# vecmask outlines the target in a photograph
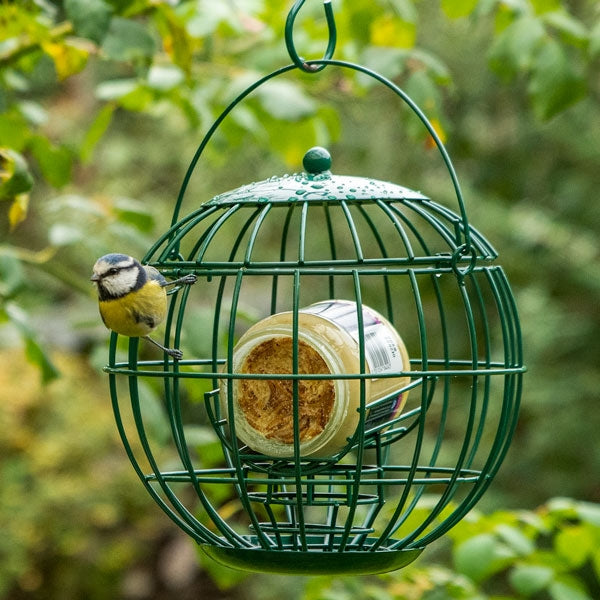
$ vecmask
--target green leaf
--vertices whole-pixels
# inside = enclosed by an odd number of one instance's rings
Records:
[[[442,8],[447,16],[454,19],[456,18],[465,17],[471,14],[478,4],[478,0],[442,0]]]
[[[523,565],[515,567],[510,573],[509,578],[512,587],[520,594],[526,596],[530,596],[541,591],[547,587],[553,579],[554,575],[554,570],[546,566],[534,565]]]
[[[112,6],[103,0],[65,0],[64,7],[68,19],[72,22],[76,35],[89,39],[98,44],[101,43],[108,31],[113,11]]]
[[[588,40],[588,32],[583,23],[564,10],[560,10],[547,13],[543,17],[544,22],[559,32],[562,36],[564,40],[579,47],[584,47]]]
[[[59,376],[59,370],[55,367],[47,353],[37,340],[34,332],[29,323],[29,317],[21,308],[12,303],[8,303],[3,307],[8,318],[18,330],[23,338],[25,345],[25,353],[28,360],[39,368],[41,372],[43,382],[47,383]]]
[[[155,224],[154,217],[148,211],[147,207],[144,203],[128,198],[115,198],[113,209],[120,222],[131,224],[141,231],[151,231]]]
[[[560,9],[561,7],[561,0],[530,0],[532,6],[536,14],[541,14]]]
[[[10,148],[18,152],[22,151],[25,147],[30,136],[30,132],[28,124],[24,116],[18,112],[13,110],[0,115],[0,147],[5,147]]]
[[[156,44],[154,39],[145,26],[134,21],[118,17],[114,17],[111,21],[109,30],[102,44],[102,50],[107,57],[117,61],[133,61],[148,60],[152,57],[156,50]]]
[[[162,91],[167,91],[176,87],[182,83],[185,77],[183,71],[174,65],[166,65],[164,66],[152,66],[149,71],[147,77],[147,83],[150,88]]]
[[[529,85],[528,90],[537,117],[543,120],[547,120],[579,101],[586,95],[587,87],[584,79],[573,70],[563,49],[558,42],[548,39],[537,55]]]
[[[590,528],[585,525],[575,525],[562,528],[555,537],[554,544],[556,552],[562,557],[565,562],[573,568],[579,568],[585,563],[588,557],[594,550],[596,546],[595,542],[595,538]]]
[[[541,43],[545,36],[545,31],[539,20],[533,17],[525,16],[516,20],[499,34],[494,41],[489,51],[488,58],[491,69],[501,76],[509,78],[524,70],[528,70]]]
[[[569,582],[558,581],[551,584],[549,588],[549,592],[552,600],[593,600],[586,592],[576,585]]]
[[[14,256],[7,254],[0,254],[0,295],[4,298],[8,298],[14,295],[22,286],[24,282],[24,274],[21,261]]]
[[[456,570],[461,573],[470,577],[473,581],[480,582],[504,566],[507,560],[515,557],[514,553],[502,543],[498,541],[494,535],[490,534],[480,534],[468,539],[457,546],[454,550],[453,556]]]
[[[30,143],[30,148],[41,169],[43,175],[48,182],[53,186],[57,188],[61,188],[69,182],[71,178],[72,164],[72,154],[70,150],[64,146],[57,146],[52,144],[47,138],[40,136],[35,136]]]
[[[90,126],[86,132],[79,150],[81,161],[88,162],[92,156],[94,149],[107,130],[112,120],[115,108],[115,104],[109,103],[104,106],[98,113]]]
[[[133,91],[137,88],[139,84],[137,80],[133,78],[128,78],[124,79],[108,80],[101,83],[96,87],[95,94],[98,99],[103,100],[112,100],[119,99]]]
[[[295,121],[307,116],[313,114],[316,109],[316,103],[313,99],[306,95],[300,87],[292,82],[280,81],[270,81],[257,90],[257,94],[263,108],[276,119]]]
[[[371,44],[378,47],[397,48],[412,48],[416,40],[416,21],[404,19],[392,14],[384,14],[373,21],[370,27],[370,40]]]
[[[525,557],[535,551],[535,543],[518,529],[509,525],[503,524],[505,525],[500,525],[496,528],[496,532],[504,542],[518,554]]]

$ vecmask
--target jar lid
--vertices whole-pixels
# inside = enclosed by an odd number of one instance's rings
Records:
[[[331,155],[325,148],[313,147],[306,153],[303,160],[304,172],[290,175],[275,176],[263,181],[251,183],[219,195],[209,201],[207,205],[228,205],[232,204],[261,205],[267,203],[289,203],[308,200],[317,203],[338,202],[342,200],[362,201],[387,200],[429,200],[419,192],[391,183],[363,177],[333,175],[330,170],[331,166]]]

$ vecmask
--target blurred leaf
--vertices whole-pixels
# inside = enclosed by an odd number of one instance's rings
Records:
[[[442,0],[442,8],[448,17],[453,18],[458,18],[467,16],[471,14],[478,4],[478,0]]]
[[[39,368],[42,376],[43,383],[47,383],[59,376],[59,372],[55,366],[47,353],[37,340],[34,332],[29,323],[29,316],[19,307],[11,302],[5,304],[4,310],[9,319],[19,331],[25,343],[25,352],[28,360]]]
[[[0,253],[0,295],[5,298],[8,298],[15,294],[22,286],[24,282],[24,274],[21,261],[16,257],[6,253]]]
[[[578,502],[576,508],[577,514],[581,520],[585,523],[589,523],[595,527],[600,528],[600,505],[589,502]]]
[[[113,205],[113,209],[120,222],[124,223],[128,223],[134,226],[141,231],[151,231],[155,224],[154,217],[148,211],[147,207],[141,202],[128,198],[116,198]]]
[[[552,600],[593,600],[581,587],[570,582],[556,581],[549,586],[549,592]]]
[[[530,0],[531,3],[537,15],[538,14],[542,14],[550,11],[557,10],[561,8],[561,0]]]
[[[74,43],[62,41],[60,42],[43,42],[42,47],[45,53],[49,55],[53,60],[55,67],[57,76],[60,81],[64,80],[73,75],[80,72],[86,65],[88,57],[88,52]]]
[[[30,136],[30,130],[27,122],[22,114],[14,110],[0,115],[0,147],[6,147],[18,152],[23,151]]]
[[[14,199],[10,207],[8,214],[10,230],[12,231],[27,218],[29,203],[29,194],[18,194]]]
[[[294,83],[286,81],[270,81],[261,86],[257,91],[257,95],[263,108],[272,116],[277,119],[282,119],[290,121],[295,121],[314,113],[316,109],[316,102],[305,93],[300,86]]]
[[[574,525],[565,527],[556,534],[554,541],[555,550],[571,568],[580,568],[586,561],[596,547],[595,537],[589,528],[584,525]]]
[[[588,32],[583,23],[564,10],[558,10],[546,13],[543,17],[544,22],[561,33],[566,41],[580,47],[584,47],[588,40]]]
[[[64,7],[67,16],[72,23],[76,34],[81,37],[87,38],[98,44],[100,44],[108,31],[113,11],[112,6],[103,0],[65,0]]]
[[[481,534],[468,539],[457,546],[454,550],[453,555],[455,567],[457,571],[468,576],[475,581],[481,581],[506,565],[509,560],[514,558],[515,554],[506,546],[500,542],[491,534]]]
[[[164,4],[157,5],[158,22],[160,27],[162,24],[162,40],[165,50],[175,64],[181,68],[188,76],[191,72],[193,61],[193,54],[194,42],[186,29],[184,20],[174,12],[173,8]]]
[[[583,77],[576,73],[572,68],[563,49],[557,41],[547,40],[542,47],[536,58],[528,89],[536,115],[543,120],[549,119],[582,99],[588,90]]]
[[[91,125],[86,132],[79,150],[80,158],[84,163],[89,161],[93,154],[95,147],[106,132],[112,120],[115,108],[114,103],[107,103],[97,114]]]
[[[506,77],[511,77],[521,71],[529,69],[537,50],[545,36],[545,31],[538,18],[525,16],[517,19],[499,34],[496,37],[489,51],[488,58],[491,69],[501,76]]]
[[[505,543],[520,556],[526,556],[534,552],[535,548],[535,543],[518,528],[507,524],[503,524],[496,527],[496,532]]]
[[[416,38],[416,22],[413,20],[408,20],[392,14],[385,14],[373,20],[370,26],[370,42],[375,46],[397,48],[413,48]]]
[[[17,196],[28,192],[33,186],[33,178],[30,173],[25,159],[18,153],[7,148],[0,148],[0,200],[13,199]]]
[[[38,102],[30,100],[24,100],[19,103],[18,108],[19,111],[25,118],[27,122],[33,125],[38,126],[45,124],[49,118],[48,111]]]
[[[78,243],[84,239],[84,233],[81,228],[81,227],[76,224],[58,223],[51,226],[48,232],[48,237],[49,241],[52,246],[66,246]]]
[[[137,61],[144,60],[149,61],[156,50],[156,44],[154,38],[145,26],[138,22],[118,17],[114,17],[111,21],[109,30],[102,44],[102,49],[108,58],[118,61]]]
[[[529,597],[539,592],[547,587],[553,579],[554,575],[554,570],[546,566],[532,565],[520,565],[511,570],[509,577],[511,585],[519,594]]]
[[[138,87],[139,83],[136,79],[130,78],[125,79],[107,80],[99,84],[96,88],[95,94],[98,99],[103,100],[113,100],[118,99],[132,92]]]
[[[147,77],[147,82],[148,86],[154,89],[165,91],[175,88],[183,82],[184,78],[184,74],[181,69],[174,65],[155,65],[150,68]]]
[[[30,148],[41,169],[43,175],[48,182],[53,186],[57,188],[61,188],[69,182],[71,178],[71,174],[73,158],[70,150],[64,146],[57,146],[52,144],[46,137],[40,136],[35,136],[30,143]]]

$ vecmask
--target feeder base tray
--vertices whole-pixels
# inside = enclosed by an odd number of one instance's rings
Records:
[[[300,575],[363,575],[390,572],[406,566],[415,560],[421,553],[423,549],[366,551],[346,550],[342,551],[317,549],[304,551],[292,549],[279,549],[267,550],[259,548],[234,548],[200,544],[201,550],[212,559],[228,567],[240,570],[255,572]]]

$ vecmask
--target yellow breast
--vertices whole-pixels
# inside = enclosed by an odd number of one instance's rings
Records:
[[[167,302],[166,291],[158,282],[150,280],[143,287],[120,298],[99,302],[100,313],[105,324],[108,328],[122,335],[130,337],[141,337],[147,335],[152,331],[165,319],[167,310]]]

